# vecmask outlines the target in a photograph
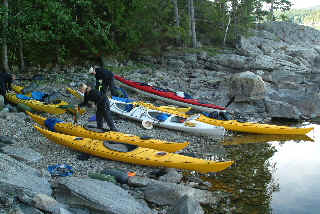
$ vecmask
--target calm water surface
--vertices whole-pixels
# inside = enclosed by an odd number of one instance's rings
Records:
[[[282,145],[278,143],[271,143],[276,147],[277,151],[270,160],[275,164],[275,170],[272,176],[279,184],[279,191],[273,193],[271,204],[274,213],[295,214],[293,213],[302,214],[316,214],[320,213],[320,131],[320,126],[316,126],[316,130],[311,132],[309,135],[315,139],[315,142],[286,142]]]
[[[221,190],[232,194],[231,203],[236,208],[231,213],[242,213],[263,214],[267,213],[278,214],[320,214],[320,125],[313,125],[308,125],[316,128],[308,134],[309,138],[299,136],[291,138],[285,137],[248,135],[239,137],[234,137],[229,140],[222,142],[229,158],[235,160],[236,164],[232,167],[206,179],[213,184],[212,190]]]

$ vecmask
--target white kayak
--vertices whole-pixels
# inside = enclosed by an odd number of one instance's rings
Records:
[[[198,135],[205,136],[222,136],[225,134],[225,130],[223,127],[211,125],[206,123],[201,122],[196,120],[198,115],[195,115],[194,119],[191,118],[187,119],[174,114],[171,114],[155,110],[151,110],[146,107],[132,103],[127,103],[118,101],[113,99],[109,99],[110,103],[110,110],[113,112],[128,118],[140,121],[144,124],[150,124],[157,126],[166,128],[176,130],[187,132]]]
[[[157,126],[169,129],[177,130],[186,132],[202,136],[223,136],[225,133],[225,128],[218,126],[213,125],[196,120],[198,115],[196,115],[187,119],[179,116],[175,114],[172,114],[156,110],[150,109],[145,106],[139,104],[135,102],[124,102],[120,100],[109,98],[110,106],[111,111],[120,115],[134,120],[141,121],[143,125],[151,124],[150,128],[153,126]],[[67,90],[74,95],[81,99],[83,95],[78,91],[68,88]],[[147,126],[144,127],[147,128]]]

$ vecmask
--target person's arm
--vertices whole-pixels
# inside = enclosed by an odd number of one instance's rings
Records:
[[[12,75],[8,75],[7,88],[7,90],[12,91],[12,85],[13,79]]]
[[[87,106],[89,101],[89,97],[90,97],[88,92],[85,92],[84,97],[84,101],[78,105],[80,107]]]

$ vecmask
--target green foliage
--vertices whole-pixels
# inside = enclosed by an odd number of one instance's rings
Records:
[[[23,47],[24,59],[28,65],[64,64],[87,61],[87,59],[96,61],[102,56],[110,56],[124,59],[141,55],[160,55],[165,51],[170,50],[174,47],[191,47],[188,0],[178,0],[180,26],[176,27],[173,1],[153,0],[130,0],[126,1],[112,0],[63,0],[10,0],[8,10],[0,4],[0,22],[4,21],[8,12],[9,26],[1,26],[1,41],[7,41],[9,49],[9,60],[11,64],[19,62],[19,48],[22,41]],[[201,43],[209,46],[222,44],[226,35],[227,44],[234,44],[239,35],[245,35],[257,20],[261,20],[269,13],[261,8],[264,2],[270,4],[271,0],[222,0],[216,1],[194,0],[197,36]],[[274,0],[274,8],[284,10],[289,6],[288,0]]]
[[[283,20],[292,22],[297,24],[301,24],[311,26],[317,29],[319,29],[320,27],[320,5],[319,7],[315,7],[311,9],[297,9],[284,12],[280,12],[280,11],[276,13],[277,20]]]

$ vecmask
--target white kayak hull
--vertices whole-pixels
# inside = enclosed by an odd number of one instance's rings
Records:
[[[223,127],[217,126],[212,125],[195,120],[188,121],[184,121],[185,119],[173,114],[168,114],[160,111],[152,110],[140,105],[134,105],[130,103],[126,103],[115,100],[109,98],[110,104],[110,110],[113,112],[128,118],[139,121],[148,121],[152,123],[152,125],[161,127],[190,133],[203,136],[222,136],[225,134],[225,130]],[[165,116],[166,118],[160,120],[156,118],[161,116]],[[127,108],[129,104],[133,108]]]

